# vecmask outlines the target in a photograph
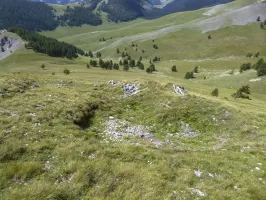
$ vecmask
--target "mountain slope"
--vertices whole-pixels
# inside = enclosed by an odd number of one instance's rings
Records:
[[[52,11],[52,8],[47,5],[43,3],[33,2],[22,0],[1,0],[0,3],[0,29],[6,28],[10,26],[13,26],[22,27],[26,29],[35,31],[46,30],[52,30],[56,28],[57,24],[56,20],[54,19],[54,15]]]
[[[147,1],[141,0],[108,0],[107,2],[103,2],[103,3],[100,8],[103,11],[107,13],[108,13],[108,18],[111,20],[116,22],[121,21],[129,21],[137,18],[143,16],[144,8],[147,9],[151,9],[152,7]]]
[[[164,11],[168,13],[175,12],[187,11],[192,10],[196,10],[202,8],[216,5],[221,4],[227,3],[232,1],[234,0],[200,0],[202,1],[196,0],[174,0],[172,1],[168,1],[168,3],[161,9]]]

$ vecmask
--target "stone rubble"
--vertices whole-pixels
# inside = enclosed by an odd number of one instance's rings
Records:
[[[183,86],[176,86],[174,83],[173,85],[173,89],[175,94],[179,95],[184,96],[184,93],[187,92],[184,88]]]
[[[120,97],[123,98],[127,98],[131,96],[135,95],[143,91],[138,89],[140,88],[140,84],[125,84],[122,86],[124,93],[125,94]]]
[[[106,127],[105,134],[107,134],[111,136],[111,138],[116,139],[117,139],[124,136],[136,136],[144,138],[148,138],[153,137],[151,136],[153,135],[145,130],[149,127],[140,126],[142,125],[129,126],[127,121],[121,121],[113,119],[113,117],[109,117],[110,120],[106,122]]]
[[[201,191],[197,189],[193,188],[192,187],[192,192],[197,194],[197,195],[202,197],[206,195]]]
[[[109,84],[115,86],[121,84],[119,81],[110,80],[108,83]]]
[[[194,170],[194,174],[198,177],[201,177],[201,173],[203,173],[199,170]]]

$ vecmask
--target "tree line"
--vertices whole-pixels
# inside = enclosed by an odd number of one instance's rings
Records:
[[[38,2],[34,2],[23,0],[0,0],[0,29],[7,28],[11,26],[14,27],[18,27],[33,31],[50,30],[54,30],[58,25],[56,19],[55,21],[55,16],[51,7],[44,3]]]
[[[106,2],[103,2],[101,6],[100,7],[101,10],[107,13],[108,13],[108,19],[112,21],[117,22],[123,21],[124,22],[136,19],[137,18],[143,16],[142,9],[142,8],[140,5],[140,0],[133,1],[131,0],[110,0]]]
[[[58,40],[52,38],[46,37],[37,33],[28,31],[20,28],[9,28],[8,31],[18,34],[22,39],[28,42],[28,43],[24,46],[29,49],[33,49],[36,52],[48,54],[49,56],[58,57],[66,57],[70,59],[75,58],[77,58],[79,54],[81,55],[85,55],[85,52],[82,50],[73,45],[71,45],[67,43],[58,41]]]
[[[78,26],[85,24],[96,26],[102,24],[102,21],[100,17],[92,12],[98,4],[100,0],[91,0],[88,5],[82,5],[74,8],[66,7],[64,14],[60,16],[56,17],[54,13],[56,10],[48,5],[42,2],[34,2],[26,0],[0,0],[0,29],[11,27],[17,27],[32,31],[53,30],[59,25]]]
[[[257,72],[257,76],[265,76],[266,74],[266,63],[263,58],[260,59],[256,62],[258,63],[255,63],[252,67],[251,63],[245,63],[240,66],[240,73],[244,73],[243,72],[251,69],[255,69]]]
[[[92,12],[93,9],[95,9],[93,5],[93,7],[78,7],[70,8],[69,5],[66,9],[64,14],[58,17],[58,18],[60,25],[76,26],[80,26],[84,24],[95,26],[102,24],[102,21],[100,17]]]

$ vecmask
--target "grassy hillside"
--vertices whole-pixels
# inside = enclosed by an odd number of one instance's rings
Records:
[[[117,54],[116,49],[129,53],[132,59],[138,59],[142,55],[145,69],[150,65],[148,61],[158,55],[162,60],[155,64],[156,72],[149,74],[134,67],[124,72],[121,65],[119,70],[105,70],[98,67],[87,68],[90,58],[82,57],[72,60],[64,58],[54,58],[21,47],[5,59],[0,60],[0,195],[3,200],[30,199],[182,199],[202,199],[263,200],[266,195],[266,162],[265,158],[266,152],[266,77],[257,77],[256,71],[252,69],[240,74],[239,69],[244,62],[254,64],[261,58],[265,58],[265,30],[261,30],[257,22],[242,26],[230,26],[207,33],[203,33],[191,25],[211,16],[203,15],[209,9],[204,9],[193,12],[172,14],[152,21],[141,19],[126,23],[113,24],[105,21],[103,26],[96,27],[84,26],[79,28],[61,27],[54,31],[41,33],[76,45],[84,50],[101,51],[104,60],[111,60],[116,63],[121,59],[121,53]],[[125,83],[138,83],[142,92],[128,98],[121,98],[124,92],[121,86]],[[251,100],[234,98],[230,96],[243,85],[250,85]],[[175,95],[172,88],[173,84],[184,86],[187,91],[184,96]],[[184,79],[186,72],[192,72],[195,66],[199,66],[199,73],[195,73],[196,78],[188,80]],[[236,1],[227,6],[246,6],[249,1]],[[248,52],[260,52],[259,58],[246,58]],[[106,83],[110,80],[120,81],[120,85],[114,86]],[[216,87],[220,91],[217,98],[210,94]],[[62,73],[66,68],[70,70],[69,76]],[[177,73],[170,70],[174,64],[177,68]],[[132,46],[132,42],[138,45],[138,51]],[[154,50],[153,44],[157,44],[159,48]],[[105,36],[106,42],[98,41]],[[160,32],[164,27],[167,32]],[[207,39],[209,34],[213,39]]]

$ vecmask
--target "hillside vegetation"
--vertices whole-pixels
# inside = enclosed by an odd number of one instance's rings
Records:
[[[15,29],[24,41],[41,47],[43,52],[21,46],[2,60],[0,55],[0,194],[2,200],[61,199],[159,199],[264,200],[266,195],[266,70],[265,30],[260,27],[266,16],[257,14],[263,11],[264,4],[253,4],[254,0],[238,0],[220,7],[206,8],[192,12],[176,13],[152,20],[138,19],[134,21],[117,23],[104,19],[98,27],[86,25],[79,27],[60,26],[55,30],[36,33]],[[69,59],[61,55],[54,57],[47,55],[47,49],[57,47],[69,49],[75,48],[76,58]],[[200,24],[220,19],[231,19],[238,15],[236,20],[228,21],[224,24],[205,28]],[[20,38],[14,33],[6,32],[0,35],[0,44],[6,50],[8,38]],[[249,21],[241,25],[239,18]],[[62,6],[54,6],[62,13]]]
[[[57,27],[57,23],[54,18],[54,15],[52,11],[52,8],[46,4],[42,3],[28,1],[22,0],[1,0],[0,3],[0,29],[9,28],[7,27],[14,26],[24,28],[28,30],[38,31],[43,30],[52,30],[56,28]]]

